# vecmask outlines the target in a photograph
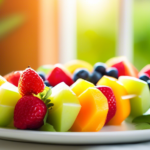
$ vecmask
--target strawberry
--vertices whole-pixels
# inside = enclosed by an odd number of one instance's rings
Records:
[[[47,108],[44,102],[40,99],[39,98],[32,95],[25,95],[18,101],[15,107],[14,114],[14,126],[19,129],[37,129],[41,127],[44,123],[44,118],[47,112]]]
[[[7,81],[11,83],[17,87],[18,87],[18,83],[21,75],[22,73],[22,71],[14,71],[16,72],[12,72],[10,73],[5,75],[4,77]]]
[[[43,91],[44,89],[44,83],[42,79],[38,74],[38,73],[29,67],[30,68],[25,69],[21,75],[20,78],[18,86],[19,92],[22,96],[25,95],[37,94]]]
[[[107,116],[105,124],[106,124],[112,119],[116,112],[116,100],[113,92],[111,88],[106,86],[96,86],[96,88],[100,90],[105,96],[107,98],[109,110]]]
[[[50,103],[51,100],[49,98],[51,94],[51,88],[47,87],[45,87],[44,91],[35,96],[31,95],[26,95],[21,98],[20,98],[15,107],[14,112],[14,126],[19,129],[37,129],[46,124],[47,117],[48,111],[48,109],[52,109],[53,103]]]

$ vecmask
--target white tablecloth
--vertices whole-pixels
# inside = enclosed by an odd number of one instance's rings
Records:
[[[69,146],[65,145],[58,145],[42,144],[29,143],[17,142],[2,140],[0,140],[0,150],[135,150],[150,150],[150,141],[148,142],[137,143],[131,144],[126,144],[110,145],[84,145],[80,146],[70,145]]]

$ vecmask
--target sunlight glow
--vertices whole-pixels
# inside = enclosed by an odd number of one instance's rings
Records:
[[[93,12],[94,10],[94,12],[98,10],[102,10],[105,9],[104,5],[105,7],[107,3],[108,5],[109,0],[79,0],[78,2],[83,6],[85,6],[83,8],[90,12]]]

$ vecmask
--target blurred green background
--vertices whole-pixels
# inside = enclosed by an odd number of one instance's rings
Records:
[[[116,52],[115,53],[116,48],[117,32],[118,24],[118,20],[119,14],[118,16],[119,6],[119,0],[112,0],[114,1],[106,0],[99,0],[95,1],[87,0],[89,1],[82,0],[78,0],[77,3],[77,57],[80,59],[86,60],[92,64],[99,61],[105,62],[108,59],[115,56]]]
[[[78,0],[77,7],[77,58],[85,60],[93,64],[99,61],[106,62],[110,57],[115,57],[116,53],[117,39],[118,32],[119,10],[119,0],[105,0],[97,1],[97,3],[93,1],[85,2],[85,0]],[[149,18],[150,10],[150,0],[133,0],[133,37],[134,41],[133,46],[133,63],[137,68],[139,70],[145,66],[145,65],[150,63],[150,16]]]
[[[134,0],[133,15],[133,22],[134,40],[134,63],[137,68],[140,69],[147,64],[150,64],[150,0]]]
[[[121,0],[77,0],[77,58],[87,61],[93,64],[99,61],[106,62],[110,58],[116,56],[117,38],[119,25],[119,11],[120,7],[119,5]],[[150,64],[150,16],[149,18],[150,10],[150,0],[133,0],[133,11],[132,15],[133,19],[133,63],[137,68],[139,70],[145,66],[145,65]],[[12,14],[9,14],[0,19],[0,39],[7,36],[11,32],[22,25],[24,22],[26,17],[21,12]],[[3,5],[6,0],[0,0],[0,7],[3,8]]]

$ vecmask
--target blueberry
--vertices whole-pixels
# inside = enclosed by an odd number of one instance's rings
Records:
[[[145,74],[142,75],[138,78],[146,82],[149,80],[149,77]]]
[[[73,81],[75,81],[80,78],[87,80],[89,80],[89,78],[90,74],[88,70],[84,69],[76,69],[73,75]]]
[[[102,78],[102,74],[95,71],[93,71],[90,75],[90,83],[91,81],[94,85],[95,84]]]
[[[38,72],[38,74],[43,80],[44,82],[46,80],[45,73],[43,72]]]
[[[46,80],[45,79],[44,83],[46,86],[51,87],[50,83]]]
[[[95,64],[94,67],[94,71],[96,71],[102,74],[103,75],[107,74],[106,73],[106,67],[105,63],[99,62]]]
[[[116,68],[112,67],[108,69],[107,68],[106,75],[108,76],[115,77],[113,78],[118,78],[118,70]]]
[[[147,84],[148,84],[150,90],[150,80],[147,80]]]

